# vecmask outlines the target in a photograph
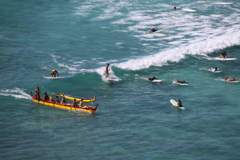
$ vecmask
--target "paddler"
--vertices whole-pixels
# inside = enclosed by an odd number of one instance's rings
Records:
[[[152,28],[149,33],[152,33],[158,31],[154,28]]]
[[[36,98],[39,102],[40,98],[40,93],[41,91],[38,86],[35,90],[36,96]]]
[[[155,76],[151,78],[149,78],[147,79],[151,81],[157,79]]]
[[[52,77],[60,76],[58,74],[58,71],[56,70],[52,70],[50,73]]]
[[[44,96],[43,100],[45,101],[48,101],[49,99],[49,97],[47,93],[45,91]]]
[[[109,68],[110,64],[108,63],[106,66],[106,77],[105,75],[106,79],[109,75]]]
[[[235,81],[236,79],[235,78],[231,79],[227,78],[229,77],[225,75],[224,78],[225,81]]]

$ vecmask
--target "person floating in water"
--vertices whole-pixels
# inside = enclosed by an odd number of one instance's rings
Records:
[[[220,58],[226,58],[227,56],[226,51],[225,51],[220,54]]]
[[[50,73],[52,77],[60,76],[58,74],[58,71],[56,70],[52,70]]]
[[[158,31],[154,28],[152,28],[149,33],[152,33]]]
[[[110,64],[108,63],[106,66],[106,77],[105,75],[106,79],[109,75],[109,68]]]

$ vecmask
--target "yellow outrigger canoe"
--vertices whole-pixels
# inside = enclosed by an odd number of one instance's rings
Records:
[[[61,93],[59,94],[55,94],[63,97],[64,97],[71,100],[77,99],[75,100],[78,101],[82,100],[84,102],[92,102],[96,101],[96,96],[95,94],[93,100],[92,98],[86,99],[81,99],[68,96],[64,95],[66,94]]]
[[[97,109],[98,105],[97,103],[96,107],[88,106],[82,106],[84,107],[78,106],[73,106],[70,104],[63,104],[47,101],[42,100],[44,99],[37,100],[35,96],[32,95],[32,92],[31,95],[33,101],[37,103],[39,103],[45,105],[51,106],[62,109],[76,111],[81,111],[91,113],[95,112]],[[84,100],[83,102],[85,102]],[[90,102],[89,100],[88,102]]]

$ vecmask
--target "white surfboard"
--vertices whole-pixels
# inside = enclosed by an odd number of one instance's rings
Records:
[[[195,12],[197,11],[189,8],[183,7],[182,8],[183,11],[191,12]]]
[[[174,100],[172,99],[171,98],[170,103],[175,107],[177,107],[180,109],[186,109],[183,107],[178,107],[178,103]]]
[[[104,78],[108,81],[120,81],[120,79],[111,77]]]
[[[43,78],[48,79],[61,79],[66,77],[57,77],[47,76],[43,76]]]
[[[149,32],[152,33],[163,33],[165,31],[163,30],[158,30],[154,32]]]
[[[238,59],[236,58],[221,58],[218,57],[214,58],[215,60],[226,61],[232,61]]]
[[[146,77],[142,77],[142,79],[153,82],[162,82],[162,80],[158,79],[150,80]]]
[[[226,2],[212,2],[212,4],[216,4],[227,5],[232,4],[234,3]]]
[[[222,71],[220,70],[215,70],[215,68],[205,68],[205,70],[215,73],[220,73]]]

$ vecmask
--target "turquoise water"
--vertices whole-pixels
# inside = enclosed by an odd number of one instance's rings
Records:
[[[48,1],[44,0],[32,1],[2,0],[0,4],[0,71],[1,83],[0,98],[1,102],[0,113],[0,158],[6,160],[15,159],[19,160],[34,159],[145,159],[171,159],[185,160],[199,159],[224,160],[228,159],[235,160],[239,159],[240,138],[239,133],[240,116],[239,83],[229,83],[221,81],[225,75],[234,78],[240,78],[239,72],[240,48],[240,2],[233,0],[231,5],[219,5],[206,1],[181,0],[177,1],[135,0],[94,0]],[[92,115],[63,110],[34,103],[29,95],[38,85],[41,90],[41,96],[45,91],[49,94],[62,93],[73,97],[84,98],[89,98],[96,94],[98,99],[94,104],[99,104],[97,111]],[[105,73],[105,65],[110,62],[110,77],[119,78],[118,82],[108,82],[104,79]],[[213,60],[225,49],[229,58],[237,58],[237,61],[221,61]],[[181,99],[185,110],[179,110],[170,104],[169,99]],[[57,70],[62,78],[57,80],[45,79],[53,68]],[[151,83],[140,78],[144,76],[149,77],[156,76],[164,81],[160,83]],[[189,86],[182,86],[171,84],[174,78],[189,82]],[[221,69],[222,73],[214,73],[204,70],[205,67],[217,67]],[[195,9],[194,13],[179,10],[173,11],[174,6]],[[148,34],[152,26],[158,30],[165,30],[162,34]]]

